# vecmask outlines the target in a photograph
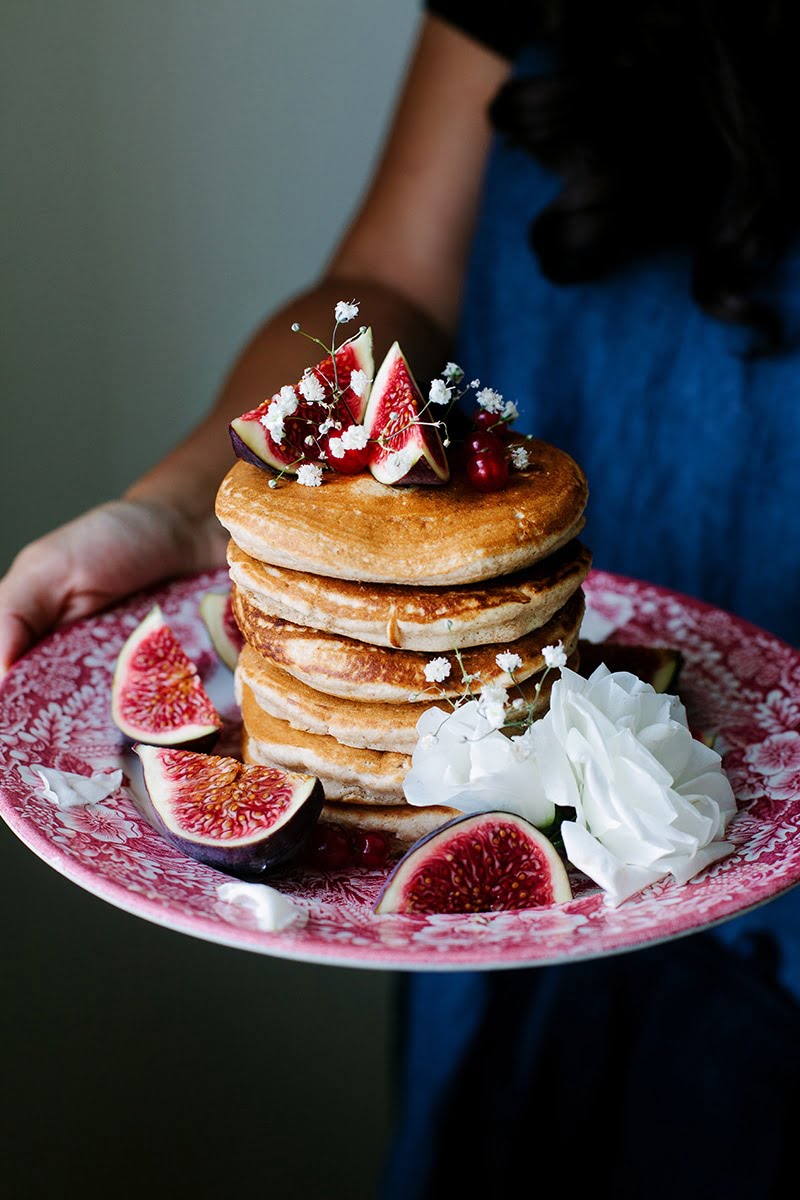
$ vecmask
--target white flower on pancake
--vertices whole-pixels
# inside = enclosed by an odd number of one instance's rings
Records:
[[[341,436],[341,440],[343,447],[347,450],[358,450],[366,447],[369,440],[369,435],[366,429],[363,425],[355,424],[343,429]]]
[[[486,411],[493,414],[501,414],[504,408],[504,401],[502,395],[489,387],[485,387],[478,392],[476,398],[479,405]]]
[[[478,702],[480,714],[492,729],[501,729],[505,721],[505,712],[508,699],[507,690],[498,684],[486,684],[481,690]]]
[[[522,666],[522,659],[518,654],[508,651],[496,654],[495,661],[500,670],[509,674]]]
[[[519,470],[523,470],[528,466],[530,461],[529,457],[529,453],[526,447],[518,445],[511,448],[511,462],[515,469]]]
[[[442,374],[445,380],[450,383],[457,384],[463,379],[464,373],[462,368],[453,362],[448,362],[443,370]]]
[[[354,394],[359,397],[363,396],[370,381],[369,377],[366,372],[359,368],[355,368],[351,374],[350,381],[350,387]]]
[[[335,307],[335,320],[339,323],[346,323],[357,317],[359,310],[359,306],[357,302],[353,301],[349,302],[345,301],[338,301]]]
[[[297,482],[304,486],[313,487],[320,486],[322,482],[322,470],[317,464],[302,464],[297,471]]]
[[[567,660],[567,656],[563,646],[563,642],[559,641],[556,645],[550,645],[543,647],[542,654],[545,664],[548,669],[566,667]]]
[[[298,386],[301,393],[305,399],[310,404],[325,404],[326,392],[324,387],[318,378],[313,369],[307,368]]]
[[[281,444],[285,435],[284,418],[278,405],[273,401],[267,410],[260,418],[260,422],[267,430],[275,443]]]
[[[736,808],[732,789],[722,769],[720,756],[692,736],[679,698],[661,694],[635,676],[599,666],[588,680],[566,668],[553,686],[548,713],[529,728],[542,789],[552,803],[576,809],[575,820],[562,823],[562,834],[568,859],[606,891],[606,903],[615,906],[648,885],[670,874],[681,884],[734,848],[723,836]]]
[[[406,801],[413,806],[444,805],[469,813],[498,810],[519,814],[543,829],[553,821],[554,807],[541,789],[535,757],[531,753],[529,733],[511,738],[492,726],[481,713],[479,702],[472,699],[449,713],[438,707],[427,709],[417,721],[418,742],[412,757],[412,766],[403,783]]]
[[[335,459],[340,459],[344,457],[345,451],[342,437],[334,437],[328,440],[328,448],[332,457]]]
[[[452,390],[444,380],[436,377],[431,383],[428,398],[431,403],[439,405],[445,405],[449,403],[452,394]]]
[[[426,680],[430,683],[435,683],[442,682],[448,678],[451,672],[451,665],[447,658],[443,657],[436,657],[428,662],[425,666],[424,673]]]
[[[504,422],[514,422],[519,416],[519,411],[516,405],[511,401],[507,401],[504,406],[501,412],[501,417]]]

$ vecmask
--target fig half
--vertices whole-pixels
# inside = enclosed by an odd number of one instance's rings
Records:
[[[572,898],[572,891],[564,864],[549,839],[533,825],[517,815],[503,812],[484,812],[455,818],[415,843],[390,874],[375,906],[376,914],[396,913],[416,915],[451,914],[516,910],[563,902]]]
[[[261,421],[273,400],[270,396],[255,408],[234,419],[229,426],[234,453],[241,459],[258,467],[293,473],[301,463],[319,461],[319,426],[329,414],[320,404],[309,404],[300,393],[298,384],[294,388],[298,403],[297,410],[286,420],[284,440],[280,443],[276,442]],[[371,380],[374,368],[372,333],[367,327],[352,340],[344,343],[335,353],[315,365],[313,373],[324,389],[327,401],[332,401],[335,387],[339,394],[332,416],[345,427],[361,422],[367,401],[368,388],[359,397],[349,385],[353,372],[359,368]],[[305,442],[309,435],[315,440],[310,447]]]
[[[144,745],[133,747],[141,760],[144,780],[158,826],[168,840],[190,857],[228,874],[251,881],[291,857],[300,849],[319,817],[323,803],[323,788],[318,778],[261,766],[247,765],[230,758]]]
[[[216,741],[222,726],[222,720],[202,685],[197,669],[188,657],[165,620],[159,606],[155,605],[126,641],[118,657],[111,689],[111,716],[115,724],[131,741],[157,745],[210,750]]]

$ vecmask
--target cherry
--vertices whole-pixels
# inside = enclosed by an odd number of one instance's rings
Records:
[[[351,857],[350,843],[344,832],[335,825],[317,824],[306,842],[306,857],[310,864],[324,870],[334,870],[349,865]]]
[[[355,864],[367,867],[380,867],[386,862],[388,855],[388,841],[380,832],[360,832],[353,835],[351,843]]]
[[[471,418],[473,429],[477,431],[481,431],[499,433],[503,428],[504,424],[498,414],[490,412],[482,407],[474,411]]]
[[[327,463],[335,472],[348,475],[359,473],[365,470],[368,464],[372,448],[369,444],[361,449],[345,449],[342,457],[337,457],[332,454],[329,447],[330,437],[326,441]],[[340,436],[339,432],[330,436]]]
[[[472,457],[486,453],[492,456],[505,457],[505,451],[502,441],[495,433],[480,430],[473,433],[467,438],[466,447],[468,455]]]
[[[509,472],[508,464],[505,458],[484,452],[469,457],[466,462],[466,470],[471,486],[476,490],[483,492],[491,492],[503,489],[507,483]]]

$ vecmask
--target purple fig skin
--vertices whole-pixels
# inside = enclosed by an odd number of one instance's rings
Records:
[[[255,454],[243,441],[236,431],[230,426],[229,430],[234,452],[238,458],[271,474],[275,474],[275,469],[273,465],[266,462]]]
[[[232,846],[221,840],[217,843],[184,837],[167,825],[157,806],[157,801],[148,785],[146,768],[143,775],[150,802],[150,814],[159,832],[180,851],[193,859],[228,875],[248,881],[257,880],[294,856],[301,849],[319,818],[324,802],[324,794],[321,782],[317,779],[313,780],[306,796],[294,799],[291,813],[276,827],[254,836],[250,841]]]
[[[419,839],[405,854],[395,866],[383,886],[373,909],[376,914],[404,914],[405,910],[401,906],[408,879],[423,859],[425,847],[438,842],[440,846],[439,854],[446,854],[449,833],[458,831],[459,827],[471,822],[484,827],[494,821],[498,823],[521,823],[529,837],[535,841],[550,866],[550,885],[553,892],[552,901],[501,909],[467,910],[463,911],[512,911],[541,906],[545,903],[561,903],[573,898],[566,870],[555,849],[544,834],[515,813],[498,812],[467,814],[456,817]],[[441,910],[437,909],[416,909],[411,915],[423,916]]]

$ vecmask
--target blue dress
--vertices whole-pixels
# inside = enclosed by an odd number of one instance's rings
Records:
[[[550,1161],[571,1191],[587,1187],[595,1196],[770,1197],[790,1178],[786,1132],[797,1117],[800,1088],[800,888],[750,914],[667,946],[565,967],[482,973],[420,973],[401,980],[400,1096],[383,1200],[455,1195],[508,1196],[517,1177],[540,1187],[544,1162]],[[555,286],[542,277],[526,242],[529,220],[558,191],[558,181],[524,152],[497,140],[491,154],[466,288],[457,359],[466,371],[519,405],[520,427],[569,451],[585,469],[591,487],[585,540],[598,567],[665,585],[729,609],[795,644],[800,644],[800,543],[794,522],[800,507],[800,347],[759,361],[744,357],[750,334],[706,316],[690,298],[690,256],[674,251],[652,255],[592,285]],[[800,251],[791,251],[771,281],[767,295],[781,310],[789,332],[800,333]],[[520,69],[542,69],[533,50]]]

